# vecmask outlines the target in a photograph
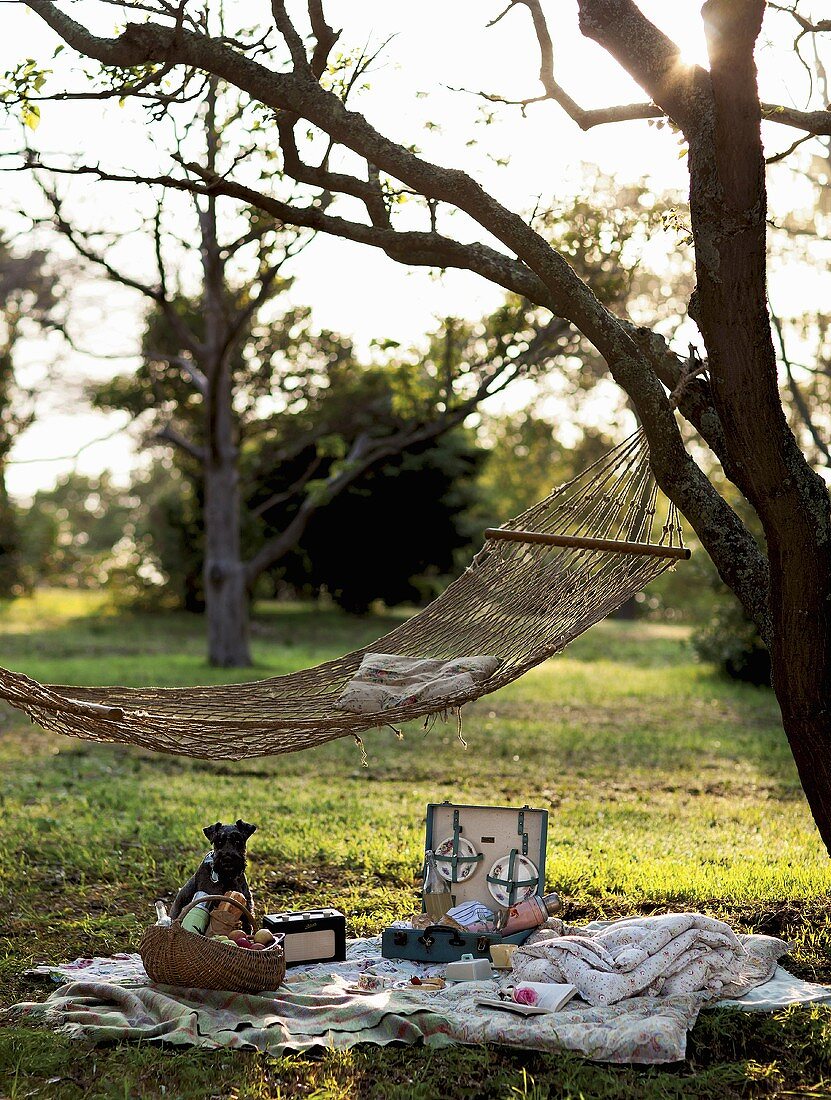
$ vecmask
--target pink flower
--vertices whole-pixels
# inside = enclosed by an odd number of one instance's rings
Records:
[[[516,987],[513,992],[513,999],[516,1003],[528,1005],[535,1005],[538,1000],[538,995],[534,989],[527,987]]]

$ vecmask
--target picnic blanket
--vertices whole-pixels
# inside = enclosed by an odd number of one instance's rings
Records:
[[[604,1062],[657,1064],[684,1059],[687,1035],[702,1008],[722,1005],[766,1012],[795,1001],[831,1001],[831,988],[800,981],[775,964],[772,978],[765,981],[760,976],[788,945],[771,937],[739,937],[737,942],[755,962],[757,985],[738,1000],[724,1001],[710,991],[649,993],[595,1006],[574,1001],[557,1013],[525,1019],[477,1007],[477,1000],[515,982],[516,974],[506,973],[489,982],[460,984],[434,993],[407,986],[411,978],[439,975],[445,967],[381,958],[379,938],[349,941],[346,962],[291,967],[281,989],[256,996],[150,985],[138,955],[79,960],[60,966],[39,966],[34,972],[65,983],[44,1002],[23,1003],[11,1009],[15,1017],[57,1026],[69,1034],[91,1041],[134,1039],[213,1048],[234,1047],[281,1053],[319,1046],[348,1047],[358,1043],[418,1042],[434,1047],[457,1043],[491,1042],[541,1050],[569,1049]],[[599,932],[625,922],[596,923],[580,930],[554,922],[535,937],[537,945],[569,937],[591,941]],[[662,918],[640,918],[658,927]]]
[[[391,1042],[420,1043],[433,1047],[490,1042],[540,1050],[569,1049],[599,1060],[612,1062],[663,1063],[684,1058],[687,1033],[696,1020],[700,1005],[696,997],[638,998],[600,1009],[573,1005],[558,1013],[527,1019],[476,1007],[480,996],[494,996],[495,982],[465,983],[437,992],[383,988],[356,994],[339,975],[327,981],[304,975],[287,983],[276,992],[256,995],[145,985],[130,988],[113,982],[75,981],[58,989],[46,1002],[17,1005],[12,1012],[32,1022],[53,1025],[68,1035],[91,1042],[134,1040],[211,1048],[255,1049],[276,1054],[319,1047],[346,1048],[365,1041],[382,1046]]]

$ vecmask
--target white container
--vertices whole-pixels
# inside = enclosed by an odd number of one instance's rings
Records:
[[[472,954],[464,954],[459,961],[449,963],[446,968],[444,977],[446,981],[481,981],[493,979],[494,975],[490,960],[482,958],[475,959]]]

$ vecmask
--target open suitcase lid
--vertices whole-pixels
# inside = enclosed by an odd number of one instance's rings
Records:
[[[548,811],[524,806],[520,808],[460,805],[446,801],[427,805],[425,850],[433,849],[441,873],[448,881],[457,905],[478,901],[494,911],[509,906],[532,894],[545,894],[545,869]]]

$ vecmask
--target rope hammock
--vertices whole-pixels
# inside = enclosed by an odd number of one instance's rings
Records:
[[[441,709],[455,711],[474,698],[496,691],[555,654],[690,552],[683,546],[679,514],[668,501],[665,523],[656,518],[658,490],[650,468],[646,439],[640,430],[579,475],[498,529],[487,529],[485,544],[464,573],[429,606],[368,647],[302,671],[248,683],[180,688],[83,687],[44,685],[20,674],[0,668],[0,696],[47,729],[89,740],[126,743],[157,751],[213,759],[236,759],[297,751],[350,734],[361,744],[359,732],[372,727],[402,723],[437,711],[436,705],[422,702],[373,714],[356,714],[337,709],[337,701],[367,652],[445,659],[490,654],[502,661],[493,676],[456,697],[441,701]]]

